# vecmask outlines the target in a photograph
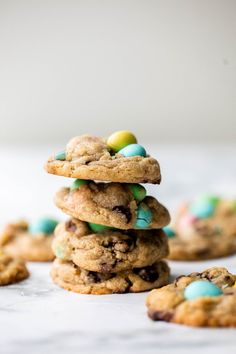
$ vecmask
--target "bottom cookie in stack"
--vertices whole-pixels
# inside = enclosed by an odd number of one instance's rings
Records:
[[[139,292],[146,291],[166,285],[169,277],[169,266],[163,261],[157,262],[150,266],[138,268],[116,273],[105,273],[89,271],[79,267],[72,262],[68,262],[56,259],[53,264],[51,274],[53,281],[64,289],[83,294],[90,294],[99,295],[116,293]]]
[[[162,230],[121,230],[99,227],[99,231],[94,233],[94,225],[75,219],[71,219],[58,225],[55,231],[55,238],[53,242],[53,249],[57,258],[54,262],[51,275],[55,283],[66,289],[80,293],[91,294],[104,294],[146,291],[167,284],[169,275],[169,269],[166,263],[161,260],[168,255],[168,244],[166,236]]]

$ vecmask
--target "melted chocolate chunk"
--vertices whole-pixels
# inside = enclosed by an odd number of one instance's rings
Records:
[[[148,267],[140,268],[134,268],[133,271],[136,274],[142,279],[147,282],[151,282],[152,283],[156,281],[159,277],[159,274],[153,266],[146,266]]]
[[[124,215],[126,218],[128,224],[131,221],[132,215],[129,207],[123,206],[124,205],[119,205],[114,207],[113,206],[112,211],[114,211]]]
[[[166,311],[157,311],[151,312],[152,311],[148,312],[149,317],[153,320],[156,321],[163,321],[170,322],[173,316],[174,315],[170,312]]]
[[[112,278],[116,274],[112,273],[100,273],[92,271],[88,271],[87,274],[87,278],[90,283],[100,283],[100,282],[108,280]]]
[[[75,232],[77,228],[76,224],[71,220],[67,220],[69,221],[66,221],[65,226],[66,230],[70,232]]]

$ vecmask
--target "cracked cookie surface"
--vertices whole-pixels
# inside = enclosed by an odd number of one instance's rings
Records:
[[[6,225],[0,234],[0,246],[5,252],[13,257],[19,257],[27,261],[52,261],[55,257],[52,250],[52,244],[53,236],[46,236],[39,234],[31,235],[29,231],[29,225],[27,221],[21,220],[20,221]]]
[[[56,256],[61,259],[67,261],[71,261],[80,267],[90,271],[103,272],[117,272],[134,268],[144,267],[168,256],[168,245],[167,238],[162,230],[130,230],[126,231],[118,230],[108,230],[101,232],[94,233],[89,227],[87,223],[81,221],[76,219],[70,219],[70,220],[60,223],[55,230],[55,237],[53,243],[53,249]]]
[[[177,216],[173,228],[175,235],[169,239],[170,252],[169,259],[178,260],[201,260],[222,257],[235,253],[236,253],[236,209],[233,205],[233,201],[220,200],[216,206],[214,212],[211,216],[204,218],[200,218],[190,215],[191,203],[187,203],[181,206],[177,212]]]
[[[150,196],[145,197],[140,203],[136,201],[127,184],[111,183],[97,183],[91,182],[86,184],[75,190],[71,190],[68,188],[61,188],[56,194],[55,199],[55,203],[62,211],[71,216],[87,222],[95,223],[112,227],[125,230],[135,228],[138,217],[137,213],[138,207],[149,210],[152,216],[150,220],[147,221],[147,227],[142,228],[161,228],[168,224],[170,220],[169,211],[154,198]]]
[[[50,157],[46,163],[45,168],[48,173],[68,177],[91,180],[106,181],[125,183],[160,183],[161,179],[160,167],[156,159],[148,156],[146,157],[139,156],[125,157],[120,154],[112,152],[104,140],[101,138],[89,135],[83,135],[71,139],[67,145],[65,153],[65,160],[56,160],[54,156]]]
[[[2,253],[0,255],[0,286],[11,284],[18,282],[27,278],[28,278],[29,274],[24,261],[16,258],[14,258],[6,254]]]
[[[116,273],[101,273],[88,271],[78,267],[72,262],[67,262],[56,259],[53,263],[51,274],[53,281],[61,287],[68,290],[83,294],[92,294],[99,295],[117,293],[140,292],[159,287],[167,284],[169,275],[169,268],[165,262],[161,261],[147,267],[141,268],[134,268],[133,270]]]
[[[225,327],[236,327],[236,290],[235,283],[236,277],[224,268],[212,267],[200,273],[192,273],[187,276],[180,276],[173,283],[156,290],[151,291],[147,298],[146,304],[148,308],[148,313],[151,319],[158,321],[165,321],[194,326]],[[203,296],[189,300],[186,299],[185,292],[187,286],[192,283],[200,280],[209,281],[221,289],[222,294],[219,296]]]

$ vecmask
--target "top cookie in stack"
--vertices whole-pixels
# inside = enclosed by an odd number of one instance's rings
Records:
[[[71,139],[65,150],[48,159],[45,168],[50,173],[67,177],[76,178],[70,186],[62,188],[56,193],[55,204],[64,212],[72,218],[56,227],[53,250],[57,258],[53,266],[51,274],[54,282],[66,289],[81,293],[103,294],[112,293],[137,292],[159,287],[167,283],[169,274],[169,269],[166,263],[161,260],[168,255],[168,245],[167,238],[161,229],[169,223],[170,217],[167,209],[153,197],[146,195],[146,189],[138,183],[160,183],[161,179],[160,168],[158,162],[148,155],[132,133],[125,131],[113,133],[107,140],[89,135],[85,135]]]
[[[137,141],[136,137],[131,133],[127,131],[121,131],[113,134],[106,140],[95,136],[88,135],[84,135],[72,138],[67,145],[65,150],[49,158],[45,167],[48,173],[68,177],[90,180],[118,182],[121,183],[148,183],[159,184],[161,180],[160,168],[158,162],[152,157],[148,156],[145,150]]]

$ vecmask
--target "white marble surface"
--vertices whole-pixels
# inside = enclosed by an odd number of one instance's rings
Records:
[[[30,263],[31,277],[22,283],[0,288],[0,352],[4,354],[13,353],[35,354],[48,353],[141,353],[195,353],[206,352],[211,353],[234,352],[236,329],[196,329],[165,323],[152,322],[146,317],[145,301],[146,293],[99,296],[80,295],[64,291],[52,284],[49,276],[50,264]],[[163,177],[161,186],[149,187],[150,191],[172,210],[182,198],[189,197],[201,192],[218,192],[224,195],[235,195],[236,189],[236,146],[198,146],[153,146],[149,148],[161,162]],[[1,162],[0,187],[0,224],[21,216],[28,216],[32,219],[40,215],[48,214],[63,217],[61,213],[53,206],[52,200],[53,194],[59,186],[68,183],[65,179],[47,175],[42,168],[44,159],[52,149],[47,147],[10,147],[0,147]],[[227,266],[232,272],[236,272],[236,256],[213,261],[188,263],[182,262],[170,262],[173,277],[182,274],[200,270],[213,265]]]

